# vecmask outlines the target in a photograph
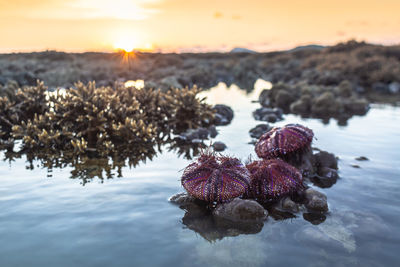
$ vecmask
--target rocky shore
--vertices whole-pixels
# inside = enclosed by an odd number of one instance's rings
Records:
[[[290,86],[301,85],[336,87],[346,80],[347,85],[341,88],[339,93],[344,97],[351,97],[353,92],[371,98],[374,94],[399,95],[400,91],[400,46],[382,46],[353,41],[329,47],[310,46],[286,51],[263,53],[250,53],[246,52],[234,53],[164,54],[139,52],[127,56],[121,53],[83,53],[79,54],[50,51],[34,53],[27,53],[5,54],[0,55],[0,85],[4,85],[13,79],[20,85],[35,85],[37,79],[44,81],[50,88],[62,87],[66,88],[73,86],[75,82],[79,80],[83,82],[96,81],[98,85],[112,85],[116,82],[122,82],[139,79],[144,80],[146,87],[177,88],[196,85],[203,88],[208,88],[220,82],[228,84],[236,83],[241,89],[252,90],[255,82],[259,78],[270,81],[275,84],[281,82]],[[292,109],[302,113],[305,108],[300,105],[294,105]],[[345,91],[350,88],[351,92]]]

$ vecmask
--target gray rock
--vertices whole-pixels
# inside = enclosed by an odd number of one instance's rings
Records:
[[[263,107],[267,107],[271,105],[271,101],[269,97],[271,91],[269,89],[265,89],[260,93],[259,98],[259,102]]]
[[[263,108],[256,109],[253,113],[253,117],[257,120],[272,122],[275,122],[279,120],[282,120],[282,110],[273,108],[261,107]]]
[[[194,140],[200,140],[200,141],[208,138],[209,132],[210,131],[206,128],[204,128],[200,127],[202,128],[193,129],[189,129],[186,131],[180,134],[179,134],[178,138],[182,140],[190,142],[194,142]]]
[[[321,151],[313,155],[314,159],[314,162],[317,168],[327,167],[333,169],[337,170],[338,168],[338,161],[334,154],[326,152],[327,151]]]
[[[217,132],[216,127],[215,125],[211,125],[208,129],[210,137],[213,138],[215,138],[218,134],[218,130]]]
[[[194,202],[196,199],[185,192],[181,192],[174,195],[169,198],[169,201],[175,204],[182,205],[183,205]]]
[[[216,218],[227,220],[234,222],[244,223],[253,221],[256,222],[264,221],[267,217],[268,213],[260,204],[253,200],[246,200],[235,198],[231,202],[220,204],[218,204],[213,213]]]
[[[228,147],[222,142],[218,141],[212,144],[212,145],[215,151],[221,152],[219,151],[223,151]]]
[[[266,121],[272,123],[276,122],[278,119],[276,115],[274,114],[265,114],[267,115],[263,116],[261,120],[264,121]]]
[[[268,124],[258,124],[256,127],[252,128],[249,132],[251,137],[254,138],[258,139],[265,133],[271,130],[273,128]]]
[[[305,203],[306,208],[310,211],[321,212],[327,212],[328,210],[327,198],[325,194],[322,193],[311,188],[309,188],[305,191],[306,205]]]
[[[229,106],[221,104],[218,104],[213,107],[213,108],[216,112],[215,117],[215,123],[217,126],[220,125],[226,125],[230,123],[234,116],[234,112],[233,111]]]
[[[368,158],[364,156],[360,156],[360,157],[355,158],[355,160],[360,161],[368,161],[369,159]]]
[[[338,179],[339,176],[338,175],[337,170],[329,168],[330,167],[322,167],[318,169],[318,173],[319,175],[329,179],[333,179],[334,180]]]
[[[314,175],[311,179],[312,182],[319,187],[323,188],[327,188],[332,186],[332,185],[336,183],[336,182],[339,177],[337,170],[326,167],[322,167],[318,169],[318,175]]]
[[[202,128],[198,128],[197,131],[199,138],[200,139],[207,139],[209,134],[209,133],[208,129],[204,128],[200,127]]]
[[[288,211],[294,213],[300,212],[299,211],[299,204],[295,203],[294,201],[289,198],[291,197],[287,197],[281,200],[281,206],[283,210]]]

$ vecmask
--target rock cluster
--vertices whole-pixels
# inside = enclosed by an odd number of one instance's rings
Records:
[[[253,114],[258,114],[264,109],[280,108],[287,113],[291,113],[298,114],[305,117],[312,117],[325,119],[336,118],[341,121],[345,121],[353,115],[365,115],[369,109],[369,102],[364,98],[359,96],[356,91],[353,84],[347,80],[343,80],[338,86],[327,86],[304,84],[301,83],[292,85],[284,83],[275,84],[271,89],[262,91],[259,97],[259,102],[264,108],[257,109]]]

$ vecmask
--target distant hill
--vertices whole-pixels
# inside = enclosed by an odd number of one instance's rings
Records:
[[[229,52],[232,53],[257,53],[256,51],[245,48],[244,48],[236,47],[238,48],[234,48]]]
[[[310,45],[298,46],[292,49],[288,50],[288,52],[294,52],[304,50],[320,50],[326,48],[326,46],[311,44],[313,45]]]

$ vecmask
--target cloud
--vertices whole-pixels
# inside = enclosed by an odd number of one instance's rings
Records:
[[[222,18],[223,14],[219,12],[215,12],[214,14],[214,18],[218,19],[221,18]]]
[[[239,15],[233,15],[232,18],[234,20],[239,20],[243,18]]]
[[[111,1],[105,0],[73,0],[60,2],[55,0],[20,0],[8,1],[9,3],[4,2],[1,0],[0,5],[2,11],[0,11],[2,13],[10,15],[17,15],[37,19],[67,19],[71,20],[82,19],[93,19],[106,18],[126,20],[142,20],[160,11],[151,6],[151,5],[162,1],[163,0],[115,0]]]

